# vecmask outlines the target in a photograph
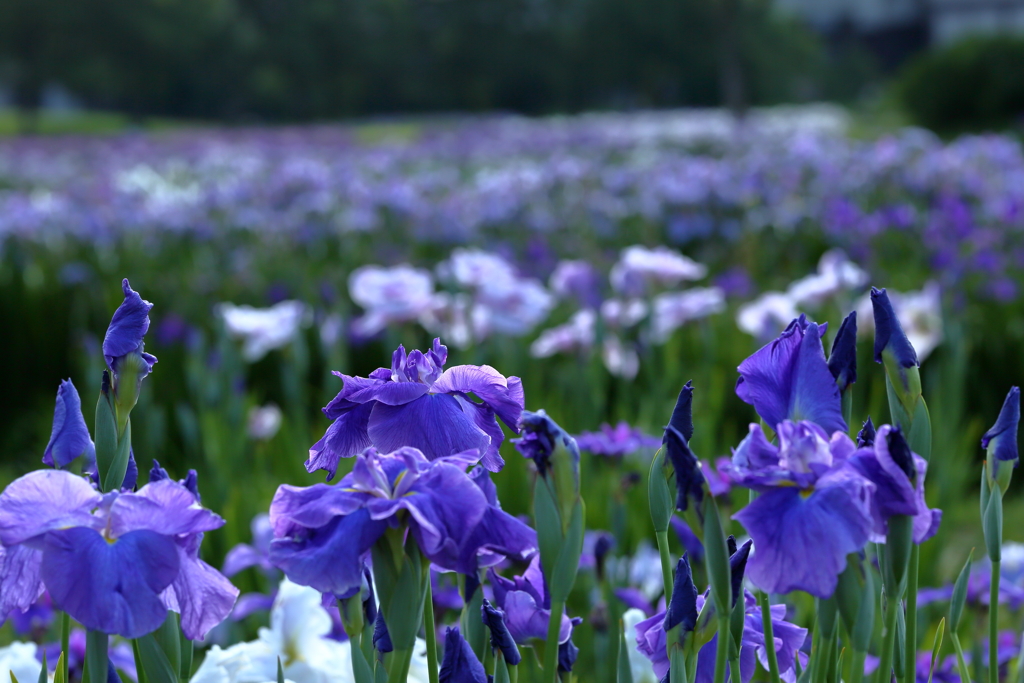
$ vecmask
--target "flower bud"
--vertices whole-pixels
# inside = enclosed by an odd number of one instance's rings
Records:
[[[1020,389],[1014,385],[1008,393],[996,422],[982,437],[981,446],[987,450],[986,467],[990,487],[993,491],[998,486],[1004,494],[1009,485],[1012,473],[1019,461],[1017,442],[1017,435],[1020,416]]]

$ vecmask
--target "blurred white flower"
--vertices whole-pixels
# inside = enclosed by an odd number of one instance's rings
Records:
[[[433,282],[429,272],[403,264],[389,268],[373,265],[359,267],[350,274],[348,284],[350,298],[364,309],[364,315],[352,321],[351,328],[357,335],[365,337],[373,336],[391,324],[416,320],[431,308],[434,292]]]
[[[517,278],[514,267],[505,259],[499,255],[477,249],[456,248],[451,253],[448,259],[437,266],[438,275],[444,279],[449,279],[466,288],[482,288],[511,281]]]
[[[246,361],[253,362],[260,360],[270,351],[285,346],[294,338],[300,327],[307,323],[309,318],[309,309],[303,302],[288,300],[263,309],[246,305],[238,306],[225,302],[217,305],[216,310],[223,319],[228,332],[233,336],[244,340],[242,352]]]
[[[620,329],[634,326],[638,323],[647,315],[649,308],[647,303],[639,298],[625,300],[619,299],[608,299],[601,304],[601,313],[602,319],[607,326]]]
[[[754,336],[760,340],[768,339],[774,336],[799,315],[796,304],[789,295],[775,291],[770,291],[762,294],[758,298],[739,307],[736,318],[739,329]]]
[[[652,303],[652,313],[651,332],[653,341],[664,344],[675,330],[689,321],[705,317],[723,311],[726,305],[724,291],[718,287],[708,287],[706,288],[694,288],[680,292],[665,293],[655,296]]]
[[[817,307],[830,298],[844,292],[861,288],[867,284],[869,279],[868,273],[847,258],[846,253],[840,249],[833,249],[824,253],[819,261],[817,272],[790,283],[787,293],[797,306],[806,307]]]
[[[555,295],[563,299],[574,298],[583,306],[596,306],[601,300],[601,279],[599,274],[593,266],[584,260],[560,260],[549,278],[549,287]]]
[[[441,337],[446,343],[451,344],[458,348],[467,348],[472,342],[472,335],[469,318],[471,302],[469,296],[463,293],[453,294],[446,292],[439,292],[434,294],[430,307],[420,316],[420,322],[426,330]]]
[[[567,323],[543,331],[531,346],[530,352],[533,357],[540,358],[549,357],[557,353],[582,351],[589,348],[594,344],[597,315],[592,309],[582,309],[573,314]]]
[[[277,433],[281,425],[283,416],[280,408],[275,403],[270,403],[264,406],[251,408],[248,417],[248,435],[255,440],[269,440]]]
[[[329,349],[337,344],[340,340],[344,331],[344,323],[342,318],[338,313],[333,313],[326,316],[320,325],[319,331],[321,341],[324,347]]]
[[[38,680],[41,670],[41,662],[36,658],[37,644],[15,641],[0,649],[0,680],[5,682],[13,680],[11,674],[21,683],[34,683]]]
[[[615,334],[607,334],[604,339],[602,353],[602,358],[606,367],[611,374],[629,380],[635,378],[639,369],[639,358],[635,349],[631,346],[625,345]]]
[[[474,305],[472,317],[474,332],[477,339],[483,339],[495,332],[516,336],[521,336],[528,333],[547,317],[554,305],[554,298],[540,282],[534,279],[517,279],[508,283],[497,283],[481,288],[478,292],[478,302]]]
[[[353,683],[350,642],[339,642],[326,637],[332,627],[331,617],[322,605],[321,593],[311,588],[300,586],[285,579],[280,584],[271,613],[271,627],[260,629],[258,640],[236,644],[226,649],[210,647],[202,664],[191,679],[191,683],[275,683],[277,679],[277,660],[281,660],[286,680],[296,683]],[[408,683],[427,683],[425,645],[422,639],[417,638]]]
[[[624,627],[624,637],[626,642],[630,667],[632,671],[632,678],[634,683],[657,683],[657,678],[650,660],[638,650],[636,639],[636,626],[648,618],[640,609],[630,608],[621,616]]]
[[[707,275],[707,268],[678,252],[662,246],[651,249],[638,245],[625,248],[622,252],[619,260],[612,268],[609,277],[613,290],[631,296],[639,296],[645,293],[650,283],[662,286],[673,286],[684,280],[699,280]]]
[[[629,560],[628,576],[629,584],[638,587],[649,600],[655,600],[664,591],[664,583],[659,550],[646,541],[642,541],[634,554]]]
[[[928,281],[920,291],[902,293],[891,290],[887,290],[890,301],[903,329],[916,352],[919,361],[923,362],[944,338],[941,303],[941,289],[937,281]],[[858,313],[858,334],[865,336],[874,336],[874,316],[869,293],[857,302],[856,309]]]

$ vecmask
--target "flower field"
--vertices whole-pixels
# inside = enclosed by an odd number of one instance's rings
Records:
[[[842,110],[811,107],[756,111],[740,126],[717,112],[647,112],[538,119],[496,118],[276,129],[194,130],[0,141],[0,349],[11,362],[0,408],[0,611],[6,617],[0,663],[16,680],[259,683],[559,681],[717,683],[732,681],[1020,681],[1024,675],[1024,552],[1016,441],[1024,338],[1024,152],[1016,139],[991,134],[946,141],[914,128],[867,140],[853,136]]]

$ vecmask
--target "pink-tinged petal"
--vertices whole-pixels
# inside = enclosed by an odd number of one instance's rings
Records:
[[[417,448],[430,460],[473,449],[485,452],[490,443],[490,437],[481,431],[463,411],[456,399],[444,394],[429,394],[403,406],[390,406],[378,403],[374,406],[370,416],[367,432],[373,445],[383,452],[391,452],[407,446]]]
[[[95,530],[78,527],[47,533],[41,572],[44,583],[58,606],[88,628],[129,638],[137,638],[158,628],[165,619],[166,609],[159,594],[174,581],[180,571],[178,551],[173,538],[146,530],[132,531],[110,544]]]
[[[310,448],[309,457],[305,464],[307,471],[311,473],[319,469],[328,471],[327,481],[334,479],[340,459],[354,456],[366,449],[371,443],[367,430],[368,423],[374,403],[370,402],[363,404],[349,403],[346,411],[333,413],[335,418],[323,437]]]
[[[223,518],[200,505],[191,491],[181,484],[171,479],[163,479],[146,484],[136,493],[124,493],[116,498],[110,508],[110,529],[115,538],[137,529],[148,529],[165,535],[191,534],[221,528],[225,523]]]
[[[15,480],[0,495],[0,543],[6,546],[18,545],[51,530],[79,526],[88,526],[95,522],[91,510],[100,502],[101,496],[86,480],[69,472],[60,470],[37,470]]]
[[[436,393],[451,393],[474,394],[493,409],[496,415],[512,429],[516,429],[524,406],[524,396],[521,381],[517,378],[507,379],[491,366],[485,365],[481,366],[463,365],[452,367],[445,371],[433,386],[432,391]]]
[[[42,551],[24,546],[16,546],[8,548],[0,548],[0,621],[13,611],[23,611],[32,606],[43,592],[44,588],[40,575],[40,567],[42,559]]]

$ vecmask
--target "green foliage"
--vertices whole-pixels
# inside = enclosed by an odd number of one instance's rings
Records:
[[[1024,109],[1024,81],[1021,77],[1021,66],[1024,62],[1024,38],[1005,36],[971,38],[947,47],[924,54],[908,64],[895,83],[895,90],[915,123],[946,133],[1019,125]]]

